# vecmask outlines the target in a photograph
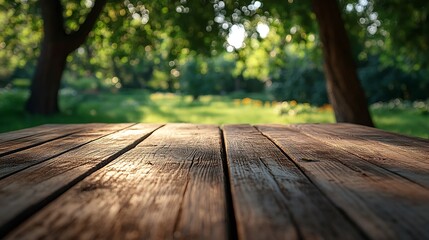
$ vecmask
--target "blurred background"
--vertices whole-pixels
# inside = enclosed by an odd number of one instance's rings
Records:
[[[346,71],[341,82],[351,81],[356,76],[366,98],[357,104],[369,109],[370,117],[377,128],[429,139],[429,5],[426,0],[402,1],[398,0],[382,1],[361,0],[355,1],[262,1],[185,1],[112,1],[94,0],[56,1],[42,0],[0,0],[0,132],[49,123],[122,122],[182,122],[222,124],[227,123],[287,123],[332,122],[341,118],[341,104],[335,103],[335,90],[327,90],[326,83],[332,81],[332,74],[343,61],[339,58],[328,60],[330,56],[350,55],[353,63],[341,68]],[[360,88],[347,86],[340,91],[346,96],[355,94]],[[342,28],[347,33],[348,43],[341,38]],[[334,43],[338,36],[341,44]],[[333,18],[337,12],[341,18]],[[357,115],[364,110],[356,110]]]

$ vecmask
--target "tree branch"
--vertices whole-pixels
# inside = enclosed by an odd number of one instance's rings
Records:
[[[80,26],[78,30],[68,35],[68,42],[70,42],[69,49],[68,47],[68,52],[72,52],[80,46],[85,42],[88,35],[93,28],[99,16],[103,9],[106,4],[107,0],[95,0],[95,1],[94,5],[91,10],[87,15],[85,20]]]

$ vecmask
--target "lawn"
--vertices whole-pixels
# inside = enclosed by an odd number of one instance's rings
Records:
[[[116,93],[77,93],[71,90],[63,90],[61,94],[61,104],[62,113],[51,116],[36,116],[25,113],[23,108],[27,93],[21,90],[0,90],[0,132],[2,132],[49,123],[124,122],[142,122],[153,123],[180,122],[220,124],[233,123],[299,123],[322,122],[335,122],[332,110],[329,106],[319,107],[314,107],[307,104],[301,104],[294,101],[280,103],[266,100],[262,95],[252,95],[248,97],[238,96],[202,96],[199,101],[192,101],[191,97],[165,93],[150,93],[143,91],[123,91]],[[371,111],[377,127],[387,130],[409,135],[429,138],[429,122],[428,103],[405,104],[401,102],[372,105]]]

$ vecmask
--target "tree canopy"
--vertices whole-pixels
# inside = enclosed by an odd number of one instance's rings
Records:
[[[43,51],[60,53],[58,46],[64,47],[64,66],[55,75],[60,79],[65,68],[66,76],[85,77],[101,84],[116,87],[165,87],[171,91],[183,84],[181,72],[193,65],[192,61],[205,61],[214,66],[220,61],[230,62],[235,70],[229,70],[235,82],[235,90],[240,90],[240,79],[246,87],[245,79],[257,79],[266,86],[277,85],[287,77],[292,78],[294,71],[302,81],[312,82],[320,78],[321,64],[328,61],[321,52],[323,41],[320,32],[320,20],[315,13],[315,1],[296,1],[290,0],[283,2],[268,0],[263,1],[249,0],[155,1],[146,2],[129,0],[119,1],[89,0],[71,1],[0,0],[0,62],[0,84],[4,86],[19,75],[33,76],[33,87],[37,79],[47,79],[46,74],[37,76],[42,70],[35,65],[45,59],[44,65],[49,65],[49,58],[44,56]],[[399,68],[406,72],[427,71],[428,31],[427,9],[423,0],[407,2],[400,1],[342,0],[333,2],[333,6],[323,11],[331,11],[337,6],[350,41],[351,57],[359,64],[375,63],[372,59],[384,69]],[[315,72],[282,70],[306,58],[304,66]],[[67,37],[51,51],[46,46],[54,46],[58,41],[59,32]],[[50,38],[48,28],[60,30]],[[206,64],[195,63],[203,73]],[[59,80],[52,92],[57,92],[60,85]],[[57,101],[54,93],[50,101]],[[217,72],[216,68],[211,66],[210,71]],[[47,113],[56,110],[54,105]],[[52,17],[61,21],[50,21]],[[292,91],[285,87],[282,91]],[[149,81],[155,77],[158,81]]]

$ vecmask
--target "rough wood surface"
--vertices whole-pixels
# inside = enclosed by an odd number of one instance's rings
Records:
[[[16,138],[0,143],[0,157],[9,154],[33,147],[50,141],[61,138],[80,131],[84,128],[84,125],[80,125],[76,124],[77,125],[68,125],[60,127],[61,126],[54,126],[51,128],[45,130],[45,128],[36,129],[35,134],[31,134],[27,136],[23,137],[17,137],[21,134],[11,134],[16,137]]]
[[[381,137],[386,136],[406,145],[407,146],[411,146],[420,145],[424,146],[429,143],[429,139],[421,138],[417,137],[413,137],[392,132],[385,131],[380,129],[369,127],[354,124],[346,123],[342,123],[335,127],[338,129],[341,129],[346,132],[350,132],[371,138],[379,139]],[[321,124],[321,126],[326,126],[335,125],[337,124]]]
[[[74,239],[84,236],[89,239],[221,239],[227,238],[225,193],[221,154],[221,141],[218,127],[206,125],[170,124],[156,131],[144,141],[106,166],[82,181],[26,222],[8,237],[13,238],[51,238]]]
[[[345,137],[355,137],[361,140],[366,141],[384,148],[387,150],[396,152],[403,155],[421,160],[429,164],[429,139],[418,138],[401,135],[394,133],[383,131],[379,129],[350,124],[321,124],[319,128],[326,129],[328,128]]]
[[[193,124],[74,124],[70,125],[48,125],[7,133],[0,134],[0,238],[19,239],[242,239],[429,239],[429,191],[428,187],[429,165],[429,140],[409,137],[351,124],[261,125],[254,127],[247,125],[226,125],[222,132],[218,126]]]
[[[290,125],[289,126],[307,135],[330,145],[336,148],[342,149],[352,154],[404,177],[429,189],[429,152],[424,155],[413,149],[405,151],[401,143],[401,147],[383,143],[378,140],[364,139],[357,134],[352,132],[356,130],[354,125],[346,128],[349,133],[344,132],[342,124],[334,125],[304,124]],[[386,141],[394,143],[399,141],[395,141],[398,137],[393,138],[383,133],[378,135],[384,137],[382,141]],[[426,147],[429,151],[429,142]],[[412,147],[417,148],[422,149],[419,147]]]
[[[72,134],[62,138],[58,139],[27,149],[15,153],[0,157],[0,179],[8,176],[21,170],[57,156],[95,140],[101,137],[125,128],[130,126],[133,124],[99,124],[97,125],[89,125],[81,130],[80,132]]]
[[[421,138],[405,136],[406,135],[400,135],[396,133],[388,132],[379,129],[344,123],[337,126],[333,129],[338,133],[348,137],[352,136],[366,141],[373,142],[389,150],[398,152],[400,154],[404,154],[410,157],[421,159],[427,163],[429,163],[429,158],[427,157],[429,154],[429,139],[425,139]],[[331,127],[329,126],[333,124],[322,124],[321,128]]]
[[[76,149],[44,162],[28,168],[10,176],[0,180],[0,233],[5,233],[20,222],[59,195],[80,180],[131,148],[144,139],[144,138],[161,125],[136,125],[129,128],[104,137]]]
[[[427,228],[429,221],[429,191],[421,186],[383,169],[345,151],[326,144],[299,132],[291,127],[276,125],[262,125],[257,128],[279,145],[283,150],[300,168],[333,202],[362,228],[370,238],[379,239],[429,239]]]
[[[224,133],[228,165],[230,173],[232,196],[235,212],[239,239],[363,239],[364,237],[354,225],[325,197],[296,166],[293,162],[286,157],[274,144],[253,127],[248,125],[226,125],[223,129]],[[325,220],[329,218],[329,228]]]
[[[0,144],[11,140],[15,140],[21,138],[26,137],[40,133],[52,130],[57,128],[58,127],[62,127],[65,125],[51,124],[44,124],[46,125],[35,126],[37,127],[28,128],[10,132],[0,133]]]

